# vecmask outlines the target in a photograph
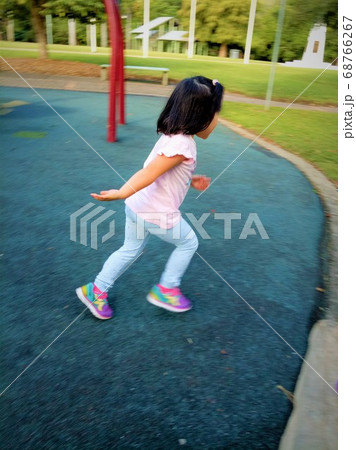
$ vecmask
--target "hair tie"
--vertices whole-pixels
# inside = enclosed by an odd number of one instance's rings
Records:
[[[217,82],[218,83],[220,82],[216,79],[212,80],[213,85],[216,86]]]

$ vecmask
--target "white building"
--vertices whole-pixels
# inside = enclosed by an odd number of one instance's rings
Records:
[[[325,48],[326,34],[327,29],[325,25],[315,24],[309,34],[307,46],[304,52],[301,60],[295,60],[292,62],[286,62],[285,64],[289,66],[296,67],[309,68],[324,69],[328,67],[330,64],[323,61]],[[331,69],[337,70],[337,66],[330,66],[330,70]]]

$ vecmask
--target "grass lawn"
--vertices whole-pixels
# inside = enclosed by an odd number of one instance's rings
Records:
[[[182,55],[172,54],[155,54],[143,60],[135,51],[127,51],[125,61],[127,65],[142,65],[162,67],[162,66],[170,68],[169,79],[178,81],[183,78],[199,74],[218,79],[225,87],[227,91],[239,93],[258,98],[264,98],[269,77],[270,63],[261,62],[254,62],[250,64],[243,64],[241,60],[233,60],[228,58],[202,57],[197,57],[191,60]],[[278,65],[276,72],[273,96],[273,100],[293,101],[323,70],[295,68]],[[331,105],[337,105],[337,71],[328,70],[323,73],[298,101],[316,104]],[[50,57],[54,59],[76,61],[98,64],[109,63],[109,49],[98,48],[98,54],[89,53],[89,47],[72,47],[60,45],[51,45],[50,50]],[[36,58],[38,54],[36,50],[36,44],[30,44],[15,42],[11,43],[0,41],[0,53],[2,57]],[[139,71],[136,76],[141,77],[147,75],[152,76],[152,72]],[[71,50],[65,53],[59,53],[65,49]],[[129,73],[137,74],[133,70]],[[156,74],[159,80],[160,74]],[[17,50],[8,49],[10,47]]]
[[[289,109],[280,116],[262,136],[276,143],[285,149],[299,155],[322,171],[330,180],[337,182],[337,151],[338,139],[337,122],[338,118],[336,113],[313,111],[295,110]],[[228,102],[224,102],[221,117],[231,121],[257,134],[261,133],[283,110],[282,108],[272,108],[268,111],[265,111],[263,106]]]

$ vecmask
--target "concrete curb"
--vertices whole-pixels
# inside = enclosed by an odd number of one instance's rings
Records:
[[[337,325],[333,321],[321,320],[314,325],[310,334],[307,354],[299,376],[294,395],[294,408],[280,443],[279,450],[336,450],[338,446],[337,424],[338,420],[338,396],[319,376],[335,389],[335,383],[337,379]],[[317,371],[318,375],[310,368],[308,364]]]

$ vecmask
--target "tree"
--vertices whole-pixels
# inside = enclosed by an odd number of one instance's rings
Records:
[[[35,33],[36,41],[39,45],[39,58],[48,58],[45,18],[46,14],[51,14],[60,17],[76,18],[82,22],[88,23],[91,18],[95,18],[99,21],[103,20],[105,16],[105,8],[102,0],[13,0],[0,0],[0,18],[5,18],[13,11],[15,18],[20,9],[22,13],[26,11],[31,18],[32,26]]]
[[[158,17],[177,17],[178,12],[181,6],[182,0],[150,0],[150,19],[152,20]],[[144,0],[122,0],[120,3],[120,7],[122,14],[130,15],[133,21],[134,27],[142,25],[143,21],[143,14]]]
[[[199,0],[197,3],[196,16],[195,38],[202,42],[208,42],[220,44],[219,56],[227,56],[227,49],[229,44],[234,44],[239,47],[243,48],[245,43],[249,14],[250,0]],[[190,0],[183,0],[181,9],[179,15],[185,28],[189,27],[190,4]]]
[[[33,27],[31,23],[29,6],[28,2],[21,2],[14,0],[0,0],[0,15],[1,33],[3,33],[7,24],[9,19],[15,19],[15,40],[21,40],[29,42],[33,42],[35,38],[33,31]]]
[[[251,50],[251,54],[254,59],[265,60],[271,60],[277,23],[278,9],[276,9],[274,0],[265,3],[260,0],[257,5],[256,15]]]
[[[44,3],[43,14],[51,14],[55,16],[61,17],[74,18],[86,23],[90,21],[91,18],[96,18],[99,22],[103,20],[105,16],[105,8],[103,0],[45,0]]]
[[[39,58],[48,58],[46,31],[45,18],[43,14],[41,14],[44,6],[45,0],[30,0],[29,3],[30,10],[33,27],[35,32],[36,40],[39,45]]]
[[[338,54],[338,0],[329,0],[327,3],[327,7],[324,16],[324,20],[327,25],[326,45],[324,59],[329,62],[333,61],[337,58]]]
[[[45,0],[13,0],[7,1],[1,0],[0,5],[0,11],[1,17],[5,17],[11,12],[15,13],[20,10],[22,15],[25,10],[30,17],[33,29],[34,29],[36,41],[39,45],[39,58],[47,58],[48,54],[46,44],[46,36],[45,17],[41,14]]]
[[[337,56],[337,0],[288,0],[286,8],[285,17],[281,41],[279,56],[279,61],[290,61],[294,59],[301,58],[306,45],[309,32],[316,23],[326,24],[327,28],[327,34],[325,54],[325,59],[334,60]],[[278,14],[279,7],[279,3],[277,0],[272,6],[257,10],[255,30],[252,46],[252,52],[257,58],[270,60],[273,49],[274,37]]]
[[[325,53],[325,59],[331,61],[337,57],[337,0],[288,0],[287,4],[279,57],[279,61],[288,61],[301,57],[306,45],[309,32],[315,23],[325,23],[327,27],[327,35]],[[232,44],[244,50],[250,6],[250,0],[198,0],[197,4],[196,25],[196,31],[195,36],[198,41],[220,44],[220,56],[226,56],[227,46]],[[271,60],[272,54],[280,0],[259,0],[257,6],[251,53],[255,59]],[[185,29],[188,29],[189,24],[190,6],[191,0],[183,0],[179,16]]]
[[[36,40],[39,45],[39,50],[40,58],[47,58],[48,56],[46,45],[46,35],[45,18],[41,13],[45,0],[13,0],[7,1],[1,0],[0,5],[1,17],[6,17],[7,13],[14,12],[19,9],[23,10],[27,10],[31,19],[32,24],[35,34]]]
[[[29,6],[30,8],[32,21],[37,41],[39,45],[40,58],[47,58],[48,54],[46,44],[46,36],[45,15],[50,14],[61,17],[79,18],[79,20],[86,21],[91,18],[96,18],[100,19],[104,16],[105,10],[103,2],[99,0],[29,0]],[[26,0],[18,0],[23,2]]]

